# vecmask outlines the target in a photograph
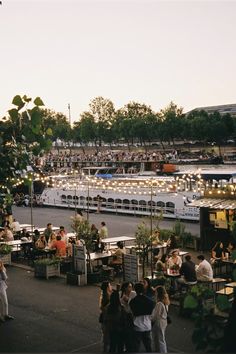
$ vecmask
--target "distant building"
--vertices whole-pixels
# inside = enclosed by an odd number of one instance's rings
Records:
[[[202,107],[198,107],[186,113],[187,115],[192,112],[195,111],[199,111],[203,110],[210,114],[215,112],[219,112],[222,115],[226,114],[230,114],[232,117],[236,117],[236,104],[227,104],[225,105],[212,106]]]

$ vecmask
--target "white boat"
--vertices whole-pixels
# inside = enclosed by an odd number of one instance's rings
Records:
[[[71,177],[69,178],[62,178],[57,176],[54,180],[54,185],[50,188],[45,188],[41,196],[41,203],[46,206],[64,207],[101,212],[111,212],[119,214],[146,215],[157,215],[162,213],[163,217],[197,221],[199,220],[199,208],[188,207],[189,203],[198,198],[203,194],[204,189],[208,188],[210,184],[215,186],[232,181],[236,176],[236,171],[232,170],[208,169],[182,172],[178,172],[172,176],[149,176],[138,174],[132,176],[120,174],[120,176],[111,175],[107,167],[104,180],[102,177],[101,169],[92,168],[93,174],[85,174],[84,178]]]

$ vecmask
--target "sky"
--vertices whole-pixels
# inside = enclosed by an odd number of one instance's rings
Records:
[[[113,0],[105,1],[93,0],[3,0],[0,9],[0,117],[4,116],[11,107],[12,98],[17,94],[33,97],[40,96],[44,102],[46,107],[68,116],[68,103],[70,104],[72,121],[78,120],[81,113],[89,109],[89,102],[98,96],[110,99],[117,110],[131,101],[148,104],[156,112],[165,107],[172,101],[184,108],[185,112],[196,107],[232,103],[236,103],[235,93],[236,75],[236,47],[235,43],[236,33],[236,1],[203,1]]]

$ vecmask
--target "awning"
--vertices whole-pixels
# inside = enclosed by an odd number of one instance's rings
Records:
[[[211,198],[201,198],[203,199],[198,199],[193,201],[186,206],[191,207],[202,207],[214,209],[236,209],[236,200],[234,199],[229,199]]]

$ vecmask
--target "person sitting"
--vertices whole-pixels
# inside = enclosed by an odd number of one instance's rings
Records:
[[[14,217],[13,221],[10,226],[11,226],[11,228],[13,232],[14,233],[18,235],[20,234],[21,230],[20,224]]]
[[[196,257],[199,261],[199,265],[195,267],[197,268],[196,269],[197,281],[207,282],[212,281],[213,277],[213,271],[210,263],[206,260],[205,259],[204,255],[200,255]]]
[[[113,254],[113,258],[111,262],[111,265],[122,265],[123,263],[123,255],[125,254],[125,250],[122,242],[120,241],[117,242],[117,247],[118,247]]]
[[[29,232],[28,232],[26,228],[23,228],[20,234],[20,239],[21,239],[25,240],[30,238],[31,237]]]
[[[40,231],[39,233],[38,229],[35,229],[32,238],[33,236],[33,242],[36,243],[36,241],[39,239],[40,235]]]
[[[197,283],[197,278],[196,273],[195,266],[194,262],[192,262],[190,253],[185,257],[185,262],[182,263],[180,270],[181,278],[177,279],[177,282],[180,284],[193,285]]]
[[[3,232],[2,236],[5,242],[6,241],[13,241],[14,239],[13,233],[12,232],[9,226],[5,226],[4,228],[4,232]]]
[[[48,243],[49,249],[54,242],[55,240],[56,242],[56,237],[57,237],[55,233],[53,232],[49,238]]]
[[[57,235],[60,235],[61,236],[61,240],[65,241],[66,243],[66,238],[67,232],[66,234],[65,227],[64,226],[60,226],[60,228]]]
[[[235,244],[231,241],[230,241],[224,251],[225,257],[225,259],[227,259],[231,257],[232,256],[232,252],[233,252],[235,248]]]
[[[61,236],[59,235],[57,235],[56,238],[56,240],[51,244],[50,249],[55,249],[56,251],[56,256],[59,257],[66,257],[66,245],[65,241],[61,240]]]
[[[178,255],[179,253],[178,249],[174,249],[171,254],[171,257],[168,259],[167,264],[168,267],[171,271],[171,269],[175,269],[176,271],[180,269],[182,264],[182,260],[180,256]]]
[[[218,262],[225,259],[224,248],[224,247],[222,242],[218,241],[213,248],[211,252],[211,261],[212,265],[215,261],[219,261]]]
[[[167,269],[168,256],[167,254],[163,254],[161,258],[157,261],[155,266],[156,270],[156,272],[162,271],[160,272],[165,273]]]
[[[39,239],[36,241],[35,246],[37,250],[44,250],[47,246],[47,242],[45,236],[46,235],[40,235]]]

